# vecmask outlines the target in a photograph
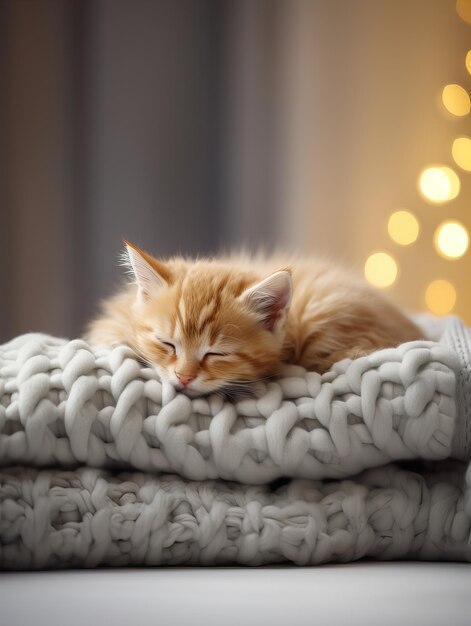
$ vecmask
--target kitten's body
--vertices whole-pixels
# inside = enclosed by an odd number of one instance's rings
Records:
[[[131,246],[127,248],[137,285],[127,285],[114,297],[105,302],[102,315],[89,326],[88,339],[93,342],[110,344],[126,343],[145,359],[154,364],[161,375],[192,396],[229,386],[234,387],[277,373],[283,362],[299,364],[310,370],[325,372],[335,361],[419,338],[421,334],[417,327],[381,294],[344,269],[320,259],[259,258],[240,256],[193,261],[177,257],[161,262]]]

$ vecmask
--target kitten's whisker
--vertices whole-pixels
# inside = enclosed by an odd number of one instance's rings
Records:
[[[258,382],[268,381],[272,379],[274,377],[271,375],[268,375],[248,380],[236,380],[232,381],[229,383],[230,385],[235,384],[247,385],[251,385]]]
[[[138,355],[138,360],[142,362],[143,364],[148,366],[149,368],[156,369],[155,364],[146,358]]]

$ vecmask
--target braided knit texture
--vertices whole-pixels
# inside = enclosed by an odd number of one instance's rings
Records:
[[[19,569],[140,565],[219,564],[259,565],[282,562],[304,565],[356,560],[362,558],[471,560],[471,466],[445,457],[470,458],[469,423],[471,332],[455,320],[449,327],[447,343],[414,342],[357,359],[341,361],[323,376],[295,367],[287,368],[282,377],[260,386],[256,397],[228,403],[217,396],[192,400],[161,383],[155,371],[142,365],[129,348],[91,347],[81,340],[68,341],[39,334],[24,335],[0,347],[0,466],[0,568]],[[128,473],[112,473],[105,468],[130,468]],[[402,460],[409,468],[388,462]],[[277,486],[269,481],[285,476]],[[62,469],[42,469],[54,465]]]
[[[0,463],[42,467],[56,465],[67,468],[80,466],[130,468],[148,471],[174,472],[193,481],[220,478],[259,485],[282,476],[315,479],[350,476],[366,468],[382,465],[396,459],[443,459],[451,455],[456,414],[455,387],[459,360],[453,349],[430,341],[413,342],[356,359],[340,361],[324,376],[296,367],[287,367],[282,377],[259,387],[257,397],[228,402],[216,395],[192,400],[161,382],[154,370],[142,364],[128,347],[107,348],[91,346],[81,340],[67,341],[40,334],[23,335],[0,347]]]
[[[277,489],[218,481],[192,482],[173,476],[154,477],[140,473],[111,475],[103,470],[84,468],[71,472],[14,468],[0,475],[0,537],[0,567],[14,569],[144,565],[206,565],[229,564],[258,565],[282,562],[304,565],[351,561],[366,557],[378,559],[413,559],[471,561],[471,511],[463,509],[463,466],[457,462],[455,466],[417,473],[390,466],[368,470],[353,480],[322,482],[294,480]]]

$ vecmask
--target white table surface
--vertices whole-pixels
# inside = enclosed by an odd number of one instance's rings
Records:
[[[386,626],[392,625],[405,626],[471,626],[471,564],[399,562],[389,563],[362,562],[353,564],[324,566],[313,568],[279,567],[253,568],[193,568],[80,570],[27,573],[5,572],[0,574],[0,626],[135,626],[229,626],[252,625],[289,626],[293,625]]]

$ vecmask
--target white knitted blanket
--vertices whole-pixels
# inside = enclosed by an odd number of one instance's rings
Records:
[[[139,362],[128,348],[91,347],[81,340],[67,341],[37,334],[22,336],[0,347],[0,466],[30,466],[4,469],[0,475],[0,567],[9,568],[92,566],[101,564],[264,563],[287,561],[302,564],[362,558],[438,558],[471,560],[471,501],[464,486],[464,462],[445,466],[437,461],[450,457],[471,459],[471,333],[457,319],[450,319],[440,342],[414,342],[357,359],[341,361],[323,376],[295,367],[287,368],[283,377],[260,387],[256,398],[224,403],[218,396],[192,400],[162,384],[155,372]],[[435,460],[430,467],[407,469],[384,464],[405,459]],[[113,474],[98,468],[142,470],[155,474]],[[348,478],[367,468],[372,468],[352,480],[321,482],[300,479]],[[280,489],[267,483],[280,477],[295,478]],[[62,469],[32,469],[54,466]]]

